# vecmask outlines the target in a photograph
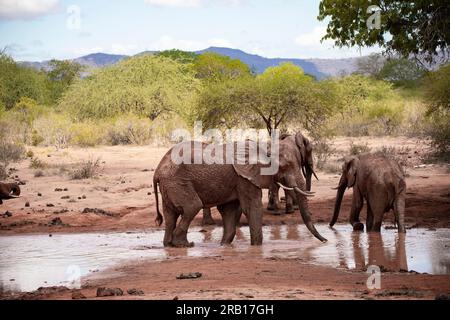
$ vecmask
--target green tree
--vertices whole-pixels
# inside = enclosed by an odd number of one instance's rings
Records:
[[[428,114],[430,121],[430,128],[429,133],[432,139],[432,144],[439,153],[446,155],[446,158],[449,159],[450,149],[450,71],[450,64],[448,64],[435,71],[430,73],[425,79],[425,97],[428,104]]]
[[[200,55],[195,59],[194,64],[194,68],[196,73],[196,77],[203,80],[215,82],[219,81],[232,80],[237,79],[243,77],[247,77],[251,76],[251,71],[249,67],[244,63],[237,59],[231,59],[231,58],[214,53],[205,53]]]
[[[29,67],[17,64],[13,59],[4,52],[0,52],[0,107],[8,110],[14,107],[19,100],[23,97],[31,98],[41,104],[46,104],[49,100],[49,93],[46,84],[46,78],[44,73]]]
[[[198,118],[204,122],[208,128],[226,124],[229,128],[239,125],[249,125],[253,127],[266,128],[269,134],[274,130],[290,124],[300,125],[307,129],[312,129],[330,113],[332,94],[323,86],[305,74],[302,69],[290,63],[286,63],[276,67],[268,68],[264,73],[254,78],[250,77],[222,82],[209,86],[207,90],[202,90],[199,99]]]
[[[193,63],[197,57],[197,56],[198,55],[193,52],[189,52],[176,49],[172,49],[174,50],[167,50],[160,52],[159,52],[155,55],[161,57],[169,58],[178,62],[185,64]]]
[[[51,94],[51,98],[52,102],[56,102],[75,80],[80,76],[82,72],[85,68],[80,64],[76,62],[68,60],[51,60],[49,63],[49,67],[50,71],[47,72],[47,76],[49,81],[49,87]]]
[[[68,111],[78,120],[107,118],[130,113],[153,120],[161,115],[174,112],[187,118],[192,111],[192,104],[197,92],[198,82],[195,78],[192,69],[169,58],[150,56],[140,56],[125,60],[112,66],[98,70],[85,79],[77,79],[63,96],[59,104],[59,109]]]
[[[376,78],[390,82],[394,84],[395,86],[408,87],[410,88],[418,85],[420,80],[425,74],[426,70],[420,65],[417,62],[410,59],[401,58],[399,59],[390,59],[385,63],[383,67],[376,76]]]
[[[381,0],[372,1],[362,0],[321,0],[319,7],[319,21],[329,20],[325,39],[333,39],[338,47],[349,46],[355,46],[368,47],[377,45],[389,51],[397,52],[406,58],[412,55],[424,55],[430,62],[439,50],[448,57],[449,52],[448,47],[450,40],[450,7],[447,0],[423,0],[415,1]],[[381,10],[381,22],[380,29],[369,29],[366,22],[372,13],[367,13],[367,8],[372,5],[377,5]]]

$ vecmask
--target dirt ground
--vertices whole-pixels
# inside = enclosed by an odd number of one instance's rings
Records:
[[[14,177],[22,182],[22,196],[18,199],[7,201],[0,207],[0,215],[7,211],[13,215],[0,217],[0,235],[25,234],[98,232],[147,230],[155,227],[155,203],[152,184],[153,171],[168,148],[119,146],[78,149],[29,148],[46,165],[41,169],[30,169],[30,158],[15,165]],[[122,265],[83,280],[82,294],[90,299],[96,298],[97,287],[137,288],[145,292],[143,296],[125,295],[117,299],[352,299],[433,299],[437,293],[450,293],[450,275],[436,276],[424,274],[389,272],[383,274],[383,290],[369,292],[366,287],[367,273],[299,263],[285,259],[264,259],[250,256],[247,260],[225,255],[221,257],[190,259],[171,259],[166,261]],[[448,165],[424,165],[427,150],[419,140],[403,138],[366,138],[360,139],[338,138],[334,143],[335,154],[328,160],[339,168],[339,159],[349,149],[350,141],[367,144],[373,151],[383,148],[394,148],[399,159],[405,166],[407,177],[407,197],[406,222],[409,227],[450,228],[450,171]],[[335,191],[330,189],[338,185],[339,171],[332,172],[318,171],[320,181],[314,181],[312,186],[317,195],[309,201],[314,221],[325,223],[329,221],[333,210]],[[101,172],[98,177],[85,180],[73,180],[65,173],[76,167],[79,162],[88,159],[100,159]],[[62,288],[50,288],[30,293],[9,295],[2,298],[71,299],[75,291]],[[266,211],[264,217],[264,225],[290,225],[302,223],[299,214],[278,216]],[[191,270],[205,274],[201,279],[180,281],[175,279],[174,274],[179,274],[181,270]],[[344,199],[340,222],[345,223],[348,218],[351,195],[351,190]],[[392,223],[392,215],[386,215],[385,224]],[[200,225],[202,218],[200,213],[193,224]],[[214,209],[213,215],[219,225],[221,220]]]

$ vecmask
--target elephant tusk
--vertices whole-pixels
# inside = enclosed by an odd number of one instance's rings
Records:
[[[331,188],[331,190],[339,190],[339,187],[333,187],[335,188]]]
[[[319,179],[317,175],[313,169],[312,172],[314,176],[317,180],[318,182],[319,180]]]
[[[300,188],[296,187],[295,186],[294,190],[299,193],[307,197],[314,197],[314,195],[310,193],[306,193],[306,192],[301,190]]]
[[[279,182],[277,182],[277,185],[283,189],[289,191],[294,191],[294,188],[290,188],[285,186]]]

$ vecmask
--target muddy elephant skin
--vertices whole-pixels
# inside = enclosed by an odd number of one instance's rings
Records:
[[[351,157],[346,157],[343,167],[343,172],[337,190],[337,195],[333,217],[330,226],[334,226],[338,219],[341,204],[344,193],[347,188],[353,188],[353,193],[352,206],[350,216],[350,221],[355,231],[362,231],[364,227],[359,218],[365,199],[367,204],[367,213],[366,228],[368,232],[380,232],[384,214],[393,209],[399,233],[405,233],[404,215],[405,207],[405,203],[406,185],[403,171],[397,162],[381,154],[363,154],[363,155]]]
[[[270,186],[273,181],[279,182],[288,189],[289,195],[299,201],[301,215],[308,229],[321,241],[327,241],[317,231],[311,221],[307,198],[310,194],[305,191],[306,187],[298,163],[297,158],[286,143],[280,143],[279,171],[273,176],[267,176],[261,175],[262,165],[214,164],[175,164],[172,160],[171,154],[173,149],[166,154],[155,171],[154,180],[157,214],[156,221],[160,226],[165,219],[165,233],[164,246],[188,247],[194,244],[187,242],[187,234],[190,224],[199,211],[204,208],[217,207],[222,216],[224,228],[222,244],[230,244],[235,238],[237,220],[243,212],[247,217],[250,229],[251,245],[261,245],[263,240],[262,229],[262,189]],[[157,188],[158,184],[162,197],[164,219],[160,212]],[[174,147],[179,149],[183,146],[189,148],[193,146],[194,142],[185,142]],[[223,154],[226,154],[225,145],[215,147],[224,149]],[[203,150],[208,147],[207,143],[202,145]],[[177,219],[181,218],[177,226]]]

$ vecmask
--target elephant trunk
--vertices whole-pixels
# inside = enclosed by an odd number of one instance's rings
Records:
[[[313,170],[311,167],[312,166],[307,165],[306,168],[305,178],[306,180],[306,189],[307,191],[311,191],[311,185]]]
[[[336,198],[334,211],[332,220],[330,223],[330,227],[333,227],[336,223],[338,219],[340,211],[342,200],[347,186],[344,175],[341,178],[339,185],[337,189],[337,194]]]
[[[304,196],[297,192],[291,192],[291,196],[295,199],[296,199],[299,204],[299,207],[302,218],[306,226],[311,233],[318,239],[322,242],[327,242],[326,238],[322,237],[316,229],[311,219],[311,214],[310,216],[309,208],[307,204],[307,200]]]

